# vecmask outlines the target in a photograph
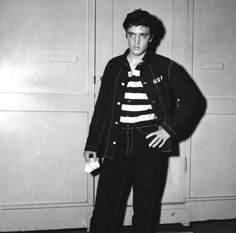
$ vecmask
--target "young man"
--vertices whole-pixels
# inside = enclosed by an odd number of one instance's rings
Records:
[[[153,19],[148,12],[139,9],[127,15],[123,25],[128,43],[128,50],[122,55],[114,58],[109,61],[105,69],[99,94],[91,124],[84,153],[86,163],[92,158],[96,162],[100,156],[104,158],[99,179],[95,206],[90,227],[92,233],[114,233],[119,231],[118,219],[121,203],[127,182],[131,182],[133,189],[133,206],[134,214],[132,220],[132,233],[150,233],[155,232],[155,226],[158,221],[156,217],[155,212],[160,202],[162,191],[160,181],[165,159],[172,150],[172,139],[180,137],[185,133],[185,129],[191,124],[193,117],[198,109],[200,94],[186,72],[177,64],[169,59],[153,53],[148,49],[153,39]]]

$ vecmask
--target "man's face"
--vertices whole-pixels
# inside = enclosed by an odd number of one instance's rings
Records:
[[[128,28],[126,35],[128,41],[129,53],[132,55],[136,56],[140,56],[144,55],[147,50],[149,43],[152,39],[152,36],[151,36],[149,27],[141,26],[132,26]]]

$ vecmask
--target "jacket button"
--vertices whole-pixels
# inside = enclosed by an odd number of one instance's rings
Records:
[[[118,125],[119,124],[116,120],[115,124]]]
[[[123,86],[125,86],[125,83],[123,82],[120,84]]]
[[[117,102],[117,105],[121,105],[121,103],[119,102]]]
[[[112,145],[116,145],[116,141],[111,142],[114,144]]]

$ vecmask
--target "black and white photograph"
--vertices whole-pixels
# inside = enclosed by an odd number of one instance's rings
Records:
[[[0,233],[195,233],[236,233],[236,51],[236,0],[0,0]]]

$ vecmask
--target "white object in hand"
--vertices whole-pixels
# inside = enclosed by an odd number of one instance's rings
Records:
[[[90,173],[96,169],[100,167],[100,165],[98,161],[97,160],[95,161],[92,159],[90,159],[90,161],[86,163],[86,165],[84,169],[86,173]]]

